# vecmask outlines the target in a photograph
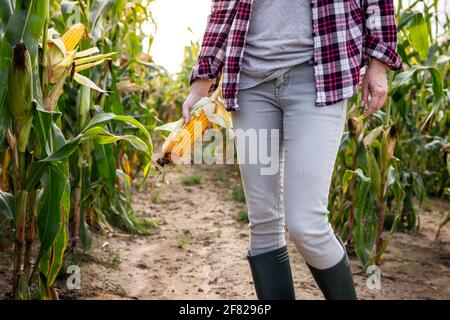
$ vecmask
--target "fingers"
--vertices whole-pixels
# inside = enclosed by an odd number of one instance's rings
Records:
[[[376,96],[371,95],[371,97],[369,105],[366,109],[364,113],[364,117],[366,117],[370,115],[379,109],[377,107],[380,100],[380,96],[376,95]]]
[[[366,117],[370,115],[378,110],[383,107],[387,99],[387,91],[380,87],[373,90],[372,89],[370,102],[368,108],[365,110],[364,115]]]
[[[363,82],[362,95],[362,99],[360,103],[361,108],[362,107],[364,106],[368,103],[369,93],[369,82],[365,80]]]
[[[188,100],[183,104],[182,109],[182,115],[184,119],[186,125],[190,120],[190,110],[192,106],[192,102],[191,104]]]

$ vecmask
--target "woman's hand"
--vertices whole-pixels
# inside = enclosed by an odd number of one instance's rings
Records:
[[[197,79],[192,83],[190,92],[184,103],[182,107],[182,114],[186,124],[190,121],[190,111],[203,97],[207,96],[212,84],[213,84],[214,80],[209,80]]]
[[[364,117],[366,117],[383,107],[387,100],[388,86],[387,74],[388,66],[381,61],[373,58],[370,63],[368,68],[364,76],[363,83],[363,96],[361,102],[361,108],[368,103],[370,104],[366,109],[364,113]],[[371,97],[369,102],[369,92]]]

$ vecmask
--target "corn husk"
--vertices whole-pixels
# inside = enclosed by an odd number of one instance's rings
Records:
[[[16,129],[18,144],[18,148],[20,152],[25,152],[28,141],[28,139],[31,129],[33,113],[32,110],[33,88],[32,81],[32,65],[30,55],[24,43],[19,43],[14,47],[13,54],[13,58],[9,69],[8,80],[8,101],[9,107]]]
[[[61,78],[73,74],[73,79],[80,84],[102,93],[107,92],[96,85],[96,84],[80,74],[80,72],[91,68],[111,59],[111,57],[117,54],[116,52],[101,54],[98,48],[94,47],[83,51],[78,52],[78,47],[81,41],[87,34],[87,28],[81,24],[76,24],[69,29],[61,38],[53,28],[49,30],[49,39],[48,43],[49,49],[47,57],[48,63],[48,67],[47,80],[49,84],[61,83]],[[67,72],[69,70],[72,72]]]
[[[355,138],[359,138],[363,130],[364,125],[362,116],[353,116],[349,117],[347,122],[349,131],[351,137]]]
[[[232,121],[228,111],[226,111],[223,103],[219,96],[220,88],[210,97],[204,97],[190,110],[191,120],[185,125],[184,118],[180,118],[178,121],[166,124],[155,128],[155,131],[166,131],[170,132],[162,147],[163,157],[156,162],[161,166],[172,165],[183,160],[190,152],[195,142],[201,138],[210,126],[215,125],[224,128],[227,132],[227,136],[230,140],[234,138],[234,133],[232,127]]]

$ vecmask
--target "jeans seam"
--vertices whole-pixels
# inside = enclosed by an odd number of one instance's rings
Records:
[[[277,197],[276,220],[276,243],[277,249],[279,246],[279,224],[281,216],[280,207],[281,203],[281,199],[282,193],[281,194],[282,183],[281,162],[280,160],[279,162],[278,175]],[[281,153],[284,147],[283,142],[284,137],[283,130],[281,127],[279,138],[280,139],[279,148],[279,161],[281,158]],[[283,174],[284,172],[284,167],[283,169]]]

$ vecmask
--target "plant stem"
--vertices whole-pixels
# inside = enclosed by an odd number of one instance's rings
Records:
[[[25,275],[29,281],[31,275],[32,265],[32,249],[33,243],[35,239],[36,229],[36,192],[34,189],[29,196],[27,213],[28,211],[26,230],[26,243],[25,250],[24,271]]]
[[[386,110],[386,114],[385,125],[386,127],[389,126],[391,117],[392,107],[392,98],[388,96]],[[388,80],[390,84],[393,82],[394,78],[394,74],[392,73],[389,74],[389,78]]]
[[[25,191],[21,191],[16,198],[16,227],[15,225],[16,236],[14,258],[13,281],[13,295],[16,300],[20,299],[19,287],[20,279],[22,268],[22,259],[24,243],[25,235],[26,215],[27,207],[27,203],[28,193]]]
[[[48,37],[49,15],[50,8],[49,7],[49,0],[46,0],[47,9],[45,21],[44,25],[43,36],[42,44],[43,52],[41,63],[42,65],[41,80],[41,84],[43,87],[43,95],[46,96],[48,91],[47,78],[47,70],[48,66],[47,64],[47,60],[48,44],[47,46]]]
[[[349,193],[351,196],[351,205],[349,209],[348,226],[348,243],[352,243],[353,239],[354,218],[355,214],[356,194],[355,190],[356,180],[356,176],[353,176],[349,186]],[[351,170],[355,171],[356,170],[358,166],[357,162],[358,152],[358,141],[356,136],[354,139],[356,152],[353,158],[353,160]]]
[[[14,170],[13,171],[13,183],[14,195],[16,195],[17,196],[20,190],[20,186],[19,167],[19,161],[18,150],[17,141],[12,133],[8,130],[6,137],[9,145],[11,149],[12,158]]]
[[[69,250],[72,251],[76,248],[78,242],[79,236],[81,209],[81,200],[83,177],[83,153],[79,151],[78,155],[79,159],[78,164],[78,172],[79,170],[78,179],[74,193],[74,198],[72,222],[72,230],[70,238],[69,246]]]
[[[20,152],[19,150],[19,174],[21,186],[21,190],[26,177],[25,178],[26,164],[26,156],[25,152]]]
[[[384,199],[379,199],[378,202],[376,214],[377,216],[377,224],[376,245],[376,253],[377,257],[376,261],[376,265],[381,266],[382,264],[382,259],[383,237],[382,237],[384,229],[385,211],[385,204]]]

